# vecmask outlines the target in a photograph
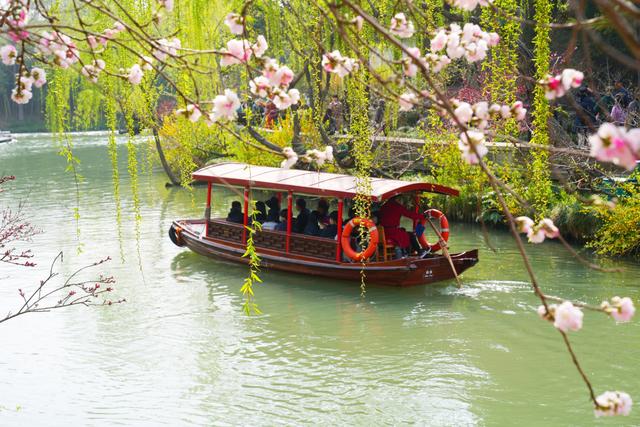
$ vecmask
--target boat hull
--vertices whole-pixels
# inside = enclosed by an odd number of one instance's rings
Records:
[[[453,279],[455,277],[452,267],[446,257],[439,255],[423,259],[415,257],[381,262],[370,262],[365,264],[333,261],[258,247],[257,251],[261,259],[261,268],[334,279],[360,282],[363,270],[368,283],[404,287],[434,283],[440,281]],[[242,256],[246,248],[240,243],[221,239],[214,235],[204,236],[204,226],[202,221],[187,221],[174,221],[169,233],[173,242],[180,246],[185,246],[197,253],[206,256],[238,263],[247,264],[248,260]],[[478,249],[451,254],[451,260],[458,275],[474,265],[478,262]]]

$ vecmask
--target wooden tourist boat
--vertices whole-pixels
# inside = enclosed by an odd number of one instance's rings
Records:
[[[288,211],[287,232],[264,230],[255,234],[254,243],[261,260],[262,268],[350,281],[360,281],[362,268],[366,276],[366,282],[397,286],[408,286],[432,283],[453,278],[478,262],[478,249],[450,254],[450,260],[444,255],[434,254],[424,258],[413,256],[400,259],[391,259],[383,243],[376,245],[375,253],[364,263],[351,261],[343,256],[343,238],[332,239],[291,233],[293,195],[337,198],[338,217],[342,219],[345,200],[353,199],[356,194],[355,178],[347,175],[246,165],[239,163],[222,163],[205,167],[195,172],[192,178],[208,183],[204,219],[175,220],[170,228],[169,234],[173,242],[179,246],[185,246],[199,254],[239,263],[247,263],[249,259],[241,257],[245,251],[247,231],[244,225],[230,222],[223,218],[211,218],[211,195],[213,185],[242,188],[244,197],[244,223],[248,224],[251,190],[267,190],[281,196],[285,194]],[[418,210],[420,193],[429,192],[457,196],[457,190],[434,184],[372,178],[371,197],[373,201],[382,202],[400,194],[411,193],[415,195],[415,203]],[[337,237],[342,235],[342,221],[337,221]]]

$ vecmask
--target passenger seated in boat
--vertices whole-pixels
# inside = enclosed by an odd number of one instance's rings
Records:
[[[324,227],[324,228],[320,230],[319,236],[332,239],[335,239],[337,234],[338,212],[333,210],[329,216],[329,224]]]
[[[397,254],[403,256],[407,255],[411,246],[411,242],[410,233],[400,226],[400,221],[402,216],[415,220],[420,220],[425,219],[423,215],[419,213],[411,211],[403,206],[397,200],[397,196],[386,202],[380,209],[378,214],[380,225],[384,227],[384,231],[387,242],[394,245],[400,250]]]
[[[316,211],[314,211],[309,214],[306,226],[305,225],[304,233],[305,235],[318,236],[320,232],[320,230],[318,222],[318,216]]]
[[[277,198],[273,197],[264,203],[270,208],[266,217],[266,221],[262,225],[262,230],[271,230],[271,231],[275,230],[279,223],[279,204]]]
[[[316,209],[318,220],[319,225],[327,225],[330,223],[329,212],[329,204],[326,199],[322,198],[318,202],[317,209]]]
[[[280,213],[280,222],[275,226],[274,230],[277,231],[281,231],[286,232],[287,230],[287,223],[288,211],[287,209],[283,209]]]
[[[269,208],[266,221],[270,222],[279,223],[280,206],[279,200],[274,196],[265,202],[266,206]]]
[[[226,219],[227,221],[235,223],[240,223],[241,225],[244,221],[244,215],[242,211],[242,206],[240,202],[238,201],[233,201],[231,207],[231,208]]]
[[[348,211],[348,218],[344,220],[343,221],[343,226],[347,224],[349,221],[357,216],[356,213],[355,206],[352,206]]]
[[[292,225],[292,231],[298,233],[304,233],[308,220],[310,214],[309,209],[306,208],[306,201],[299,197],[296,201],[296,209],[298,213],[294,223]]]
[[[261,201],[257,201],[255,206],[256,206],[257,213],[255,215],[255,220],[258,222],[262,223],[266,222],[267,215],[265,203]]]

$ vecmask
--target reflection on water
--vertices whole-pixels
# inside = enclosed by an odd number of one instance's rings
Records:
[[[27,213],[45,232],[32,243],[39,265],[36,269],[1,268],[0,307],[5,312],[19,303],[16,288],[34,285],[58,250],[65,250],[63,273],[108,255],[115,259],[105,268],[117,278],[117,295],[128,299],[125,305],[102,309],[76,309],[25,317],[0,326],[0,425],[288,425],[311,424],[334,425],[514,425],[578,425],[593,424],[586,393],[556,332],[536,318],[536,303],[514,246],[503,232],[491,233],[499,253],[486,251],[479,228],[454,224],[452,231],[453,250],[481,247],[481,263],[464,274],[464,287],[458,290],[452,283],[403,289],[369,286],[364,300],[357,284],[265,271],[256,297],[264,316],[245,317],[241,310],[242,297],[239,288],[247,268],[199,256],[172,245],[166,234],[172,219],[201,216],[205,190],[166,189],[161,172],[139,177],[142,208],[139,260],[136,249],[133,204],[126,171],[126,146],[119,146],[124,240],[118,241],[110,169],[105,136],[89,134],[75,139],[83,181],[81,196],[81,227],[84,253],[77,255],[73,214],[72,177],[64,173],[64,160],[57,156],[50,136],[30,135],[0,148],[0,170],[19,178],[1,195],[3,203],[25,199]],[[607,319],[587,313],[583,330],[573,336],[576,348],[598,391],[623,389],[638,397],[638,323],[616,326]],[[541,282],[548,292],[594,303],[617,293],[638,299],[638,267],[624,262],[625,273],[611,275],[585,270],[554,243],[529,248]],[[234,193],[214,194],[213,208],[220,216],[226,212]],[[640,425],[639,410],[623,422]],[[120,245],[126,260],[120,262]]]

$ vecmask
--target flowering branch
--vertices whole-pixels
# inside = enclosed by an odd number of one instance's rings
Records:
[[[53,261],[48,276],[32,291],[28,294],[22,289],[17,290],[24,303],[17,311],[8,313],[4,318],[0,318],[0,323],[10,320],[25,314],[47,312],[58,309],[79,305],[87,306],[108,305],[123,303],[125,299],[114,300],[104,298],[113,291],[112,285],[116,282],[113,277],[100,275],[96,278],[88,280],[78,280],[74,278],[84,271],[101,265],[109,261],[109,257],[98,261],[77,270],[61,283],[54,284],[55,279],[59,277],[59,273],[54,271],[56,264],[63,262],[63,255],[61,251]]]

